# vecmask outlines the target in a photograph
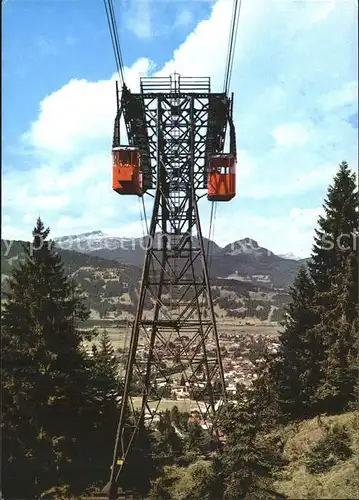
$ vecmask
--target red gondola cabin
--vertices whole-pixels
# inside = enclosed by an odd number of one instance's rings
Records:
[[[209,158],[208,181],[208,191],[207,198],[211,201],[228,201],[235,197],[236,191],[236,157],[232,154],[217,154],[219,155],[214,155]]]
[[[122,195],[135,195],[142,196],[142,177],[140,157],[139,149],[134,147],[126,146],[112,148],[113,162],[113,190]]]

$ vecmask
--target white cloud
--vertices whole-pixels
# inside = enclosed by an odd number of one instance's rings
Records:
[[[29,142],[39,149],[49,153],[65,155],[73,154],[81,143],[107,139],[106,133],[111,125],[113,110],[113,101],[110,90],[114,88],[114,80],[92,83],[82,80],[73,80],[56,92],[47,97],[42,101],[38,120],[32,124],[28,137]],[[54,121],[57,116],[57,123]],[[68,104],[64,108],[64,103]]]
[[[320,213],[318,209],[301,210],[293,208],[289,213],[284,213],[278,217],[271,217],[257,216],[252,213],[244,211],[238,218],[232,218],[217,216],[215,223],[215,236],[216,243],[222,247],[236,240],[247,237],[252,238],[257,241],[259,245],[270,250],[276,254],[293,253],[299,257],[304,258],[309,256],[313,240],[314,232],[313,228],[317,218],[314,214]],[[207,219],[203,224],[203,233],[207,237],[209,225]]]
[[[10,220],[10,216],[8,215],[2,215],[2,223],[5,225],[9,224],[11,219]]]
[[[23,218],[23,222],[27,223],[28,224],[33,224],[36,219],[36,215],[33,213],[27,213]]]
[[[38,119],[32,124],[24,139],[40,152],[54,155],[69,156],[75,153],[86,151],[86,147],[92,148],[94,140],[97,145],[103,141],[107,144],[112,141],[111,131],[116,113],[116,95],[115,86],[116,74],[109,80],[90,82],[84,79],[79,80],[74,79],[57,91],[44,98],[40,105],[40,111]],[[125,72],[127,85],[133,91],[138,90],[140,75],[146,75],[151,66],[147,59],[141,58],[132,67]]]
[[[316,221],[314,214],[323,200],[311,197],[300,213],[295,207],[303,205],[296,197],[325,191],[341,161],[346,158],[349,163],[356,161],[356,132],[345,120],[344,105],[356,104],[352,58],[356,28],[352,12],[340,2],[281,2],[274,0],[254,0],[243,3],[232,80],[232,89],[235,93],[235,116],[238,152],[237,199],[227,205],[220,206],[215,239],[227,243],[234,239],[249,236],[276,252],[307,255],[311,245],[312,228]],[[99,229],[123,236],[136,236],[142,234],[138,200],[116,195],[111,188],[111,159],[110,152],[116,106],[114,74],[111,78],[93,82],[82,79],[74,79],[41,101],[38,117],[33,121],[23,139],[35,157],[37,166],[27,171],[6,170],[3,180],[3,233],[7,236],[28,237],[39,213],[51,228],[53,236]],[[214,6],[209,18],[201,22],[155,75],[166,76],[175,70],[185,76],[211,76],[212,91],[222,91],[232,0],[219,0]],[[153,63],[143,57],[124,73],[130,89],[135,92],[139,90],[139,77],[154,72]],[[264,217],[267,204],[276,214]],[[210,211],[205,200],[204,227]],[[152,200],[146,200],[146,211],[149,216]],[[138,12],[146,7],[147,1],[137,5]],[[284,209],[282,200],[290,198]]]
[[[321,98],[319,102],[325,111],[329,111],[335,108],[342,107],[349,104],[356,104],[358,100],[358,82],[354,81],[344,83],[339,90],[335,90],[326,94]]]
[[[309,138],[310,133],[307,126],[305,126],[302,124],[289,123],[277,126],[273,131],[273,136],[276,142],[279,146],[290,147],[299,144],[304,144]]]
[[[106,234],[119,237],[131,237],[135,238],[137,237],[141,237],[147,234],[146,228],[144,224],[141,220],[136,220],[136,221],[121,225],[117,228],[110,227],[108,228],[104,228],[103,232]]]
[[[282,169],[269,168],[268,165],[273,165],[271,160],[266,162],[266,159],[261,159],[251,158],[251,164],[244,165],[246,169],[250,165],[251,176],[247,170],[242,173],[242,163],[239,156],[237,183],[238,200],[241,198],[267,201],[272,199],[274,203],[278,203],[278,199],[288,196],[296,196],[306,194],[310,196],[313,191],[322,191],[324,197],[324,191],[332,180],[338,169],[338,165],[326,163],[317,165],[311,170],[301,168],[302,163],[294,164],[294,167],[283,161]]]
[[[332,11],[335,6],[335,4],[337,0],[322,0],[323,8],[317,10],[312,16],[311,22],[316,23],[320,21],[325,20]],[[320,3],[320,0],[307,0],[307,1],[310,5],[310,2],[314,3],[315,2]]]
[[[289,215],[293,221],[294,221],[301,227],[306,227],[313,228],[316,224],[320,215],[324,216],[324,211],[323,207],[315,207],[317,208],[303,209],[299,208],[295,208],[291,209]]]

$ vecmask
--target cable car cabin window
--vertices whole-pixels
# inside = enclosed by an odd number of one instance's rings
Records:
[[[131,164],[131,160],[132,160],[131,156],[131,152],[129,151],[121,151],[119,157],[119,161],[123,164]]]
[[[114,158],[114,162],[119,166],[138,166],[139,164],[139,152],[136,150],[128,150],[122,149],[124,150],[114,150],[113,152]]]
[[[235,158],[231,155],[225,155],[227,156],[219,157],[212,157],[209,162],[209,171],[212,172],[219,173],[223,174],[234,173],[235,167]]]

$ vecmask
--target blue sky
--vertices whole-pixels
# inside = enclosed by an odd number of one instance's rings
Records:
[[[214,239],[223,245],[247,235],[275,252],[306,256],[310,251],[314,227],[328,186],[342,159],[357,169],[357,6],[355,0],[243,0],[232,79],[232,89],[235,93],[235,116],[237,132],[238,163],[237,196],[232,202],[218,206]],[[3,209],[2,214],[3,238],[28,239],[38,214],[51,229],[54,237],[99,229],[120,236],[140,236],[142,232],[138,201],[120,197],[111,191],[111,164],[110,151],[115,110],[114,74],[115,66],[103,3],[99,0],[8,0],[3,7]],[[232,1],[180,0],[114,0],[128,85],[135,92],[141,75],[154,74],[166,76],[175,70],[185,76],[210,76],[214,92],[222,89]],[[207,201],[200,206],[205,236],[208,229],[210,206]],[[148,213],[152,205],[149,198],[146,202]]]

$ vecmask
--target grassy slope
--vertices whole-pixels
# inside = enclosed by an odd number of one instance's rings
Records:
[[[322,417],[322,425],[318,423],[317,418],[291,425],[277,431],[285,444],[284,449],[284,456],[289,461],[288,465],[281,470],[276,479],[274,486],[277,491],[284,494],[290,499],[352,499],[359,498],[358,464],[359,456],[358,415],[353,412],[329,417]],[[315,442],[322,437],[325,425],[332,425],[336,423],[345,426],[350,433],[354,454],[352,458],[336,465],[325,474],[312,475],[307,472],[305,465],[306,453]],[[165,467],[165,479],[167,488],[174,500],[180,500],[186,497],[198,475],[211,475],[210,463],[201,460],[187,467],[181,467],[175,466]]]
[[[358,464],[359,456],[358,413],[351,412],[336,416],[322,417],[323,426],[319,424],[317,418],[286,427],[281,433],[285,443],[284,454],[289,463],[284,469],[275,484],[277,490],[285,494],[292,499],[302,498],[333,499],[350,499],[359,498]],[[305,459],[306,453],[315,442],[322,437],[325,425],[331,426],[335,423],[348,429],[351,439],[351,445],[354,455],[349,459],[336,465],[326,473],[314,475],[308,473],[305,466]]]

